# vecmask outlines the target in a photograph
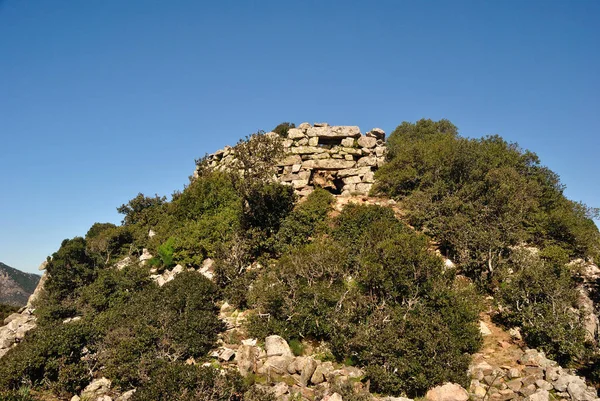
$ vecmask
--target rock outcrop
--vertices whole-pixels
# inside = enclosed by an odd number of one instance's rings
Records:
[[[317,123],[313,125],[302,123],[296,128],[289,129],[287,137],[282,140],[284,157],[277,161],[276,179],[280,182],[293,187],[297,194],[304,196],[312,192],[316,186],[327,189],[335,194],[348,195],[367,195],[374,182],[374,172],[385,162],[385,131],[375,128],[363,135],[357,126],[331,126],[326,123]],[[219,170],[234,170],[238,168],[238,160],[236,159],[235,148],[227,147],[207,156],[207,167]],[[273,132],[265,135],[278,135]],[[198,175],[198,169],[194,175]]]

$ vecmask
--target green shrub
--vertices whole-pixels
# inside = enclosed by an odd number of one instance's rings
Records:
[[[5,318],[12,314],[18,312],[19,308],[15,306],[6,304],[1,304],[0,302],[0,323],[1,325]]]
[[[301,203],[297,205],[294,209],[282,222],[277,235],[275,248],[279,253],[283,253],[291,249],[296,248],[307,243],[317,235],[326,231],[327,227],[326,223],[328,214],[332,209],[332,204],[334,200],[333,195],[324,189],[317,188]]]
[[[173,261],[174,246],[175,240],[172,236],[166,242],[159,246],[157,252],[160,259],[164,268],[170,268],[176,265]]]
[[[479,297],[471,287],[454,286],[452,272],[443,272],[441,259],[430,253],[428,239],[410,231],[395,218],[392,210],[379,207],[348,205],[336,219],[329,238],[319,238],[309,244],[293,249],[261,271],[250,290],[249,302],[257,311],[248,318],[248,330],[251,335],[261,337],[270,334],[278,334],[290,340],[302,338],[329,342],[335,358],[339,361],[349,360],[354,364],[365,367],[373,388],[382,393],[421,395],[430,387],[448,380],[466,384],[466,371],[470,360],[469,353],[476,352],[482,342],[478,327]]]
[[[600,234],[592,219],[597,216],[599,211],[567,200],[563,194],[564,189],[557,175],[542,165],[536,155],[496,136],[474,139],[461,138],[456,128],[448,121],[421,120],[414,124],[402,123],[388,138],[388,162],[377,171],[375,193],[381,193],[401,199],[410,224],[432,236],[438,242],[443,253],[459,264],[465,273],[489,288],[494,288],[502,278],[495,276],[510,255],[510,249],[518,244],[531,242],[538,246],[557,245],[569,251],[570,257],[598,258],[600,247]]]
[[[84,347],[93,341],[95,334],[86,322],[81,321],[67,324],[58,324],[54,326],[47,326],[29,333],[23,342],[16,348],[10,350],[0,361],[0,388],[11,390],[17,390],[25,383],[35,386],[39,386],[45,383],[53,383],[52,387],[61,395],[72,395],[82,390],[90,380],[89,373],[81,359]]]
[[[575,282],[568,267],[564,265],[564,254],[556,248],[542,250],[538,256],[526,250],[514,253],[511,265],[516,272],[503,283],[500,290],[500,301],[504,307],[499,317],[500,321],[509,326],[520,326],[525,340],[531,346],[545,351],[549,357],[565,364],[579,359],[584,356],[586,345],[581,313],[577,309],[578,293]]]
[[[18,390],[12,390],[4,391],[0,390],[0,401],[35,401],[36,399],[32,396],[29,387],[22,387]]]
[[[293,123],[287,122],[283,122],[279,124],[278,124],[272,131],[276,133],[281,137],[283,138],[287,138],[288,133],[289,129],[294,128],[295,128],[295,124]]]
[[[214,368],[206,367],[191,366],[180,363],[159,363],[150,373],[148,379],[138,387],[131,401],[145,400],[165,401],[241,401],[246,390],[243,380],[239,374],[227,371],[223,374]],[[262,400],[267,398],[257,398]]]

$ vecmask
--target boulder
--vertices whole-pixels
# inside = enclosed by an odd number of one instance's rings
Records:
[[[454,383],[447,383],[443,385],[435,387],[427,392],[425,398],[430,401],[467,401],[469,398],[467,391],[459,385]]]
[[[334,369],[332,362],[324,362],[317,366],[310,380],[312,383],[316,385],[327,381],[329,376]]]
[[[265,338],[265,350],[268,356],[281,356],[293,358],[294,356],[288,344],[282,337],[276,335],[272,335]]]
[[[81,399],[91,399],[96,400],[101,397],[109,393],[112,384],[110,380],[103,377],[98,379],[94,379],[83,391],[81,394]]]
[[[296,366],[300,374],[300,382],[303,386],[307,386],[312,377],[318,365],[317,361],[311,357],[307,357],[303,362],[303,364],[297,363]]]
[[[299,128],[291,128],[288,130],[287,137],[290,139],[300,139],[305,137],[306,136],[304,130]]]
[[[254,346],[250,345],[243,344],[238,347],[235,357],[235,360],[238,365],[238,369],[240,373],[244,377],[253,372],[257,361],[258,353],[258,348]]]
[[[573,401],[592,401],[596,399],[596,393],[593,391],[589,391],[583,380],[573,381],[568,384],[567,390]]]
[[[373,137],[364,136],[360,136],[362,137],[359,137],[357,142],[360,147],[367,148],[374,148],[377,144],[377,139]]]
[[[549,397],[550,395],[548,391],[543,389],[539,389],[534,393],[528,396],[527,399],[529,401],[549,401]]]
[[[385,131],[379,128],[373,128],[373,129],[367,132],[366,135],[368,137],[372,137],[380,140],[384,140],[385,138]]]

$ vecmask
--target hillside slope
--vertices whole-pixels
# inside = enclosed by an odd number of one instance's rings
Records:
[[[0,262],[0,303],[21,306],[26,304],[29,297],[35,289],[40,279],[40,275],[22,272],[5,264]]]

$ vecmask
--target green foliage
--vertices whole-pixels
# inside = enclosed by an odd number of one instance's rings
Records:
[[[295,356],[299,356],[303,355],[304,351],[304,346],[300,340],[296,339],[291,339],[289,342],[289,346]]]
[[[335,357],[340,361],[348,359],[367,368],[372,385],[377,391],[396,394],[407,392],[412,395],[421,394],[429,387],[448,380],[465,383],[465,372],[469,362],[468,353],[476,352],[481,342],[477,324],[479,310],[478,297],[473,290],[453,286],[453,274],[442,272],[442,261],[429,252],[427,239],[410,231],[395,218],[392,211],[381,207],[348,205],[336,219],[329,238],[321,237],[306,245],[291,249],[276,262],[263,270],[254,282],[249,295],[250,304],[258,311],[248,320],[248,329],[251,335],[259,337],[275,333],[289,339],[305,338],[330,342]]]
[[[170,237],[166,242],[159,246],[157,252],[160,259],[164,268],[169,268],[175,266],[175,264],[173,261],[174,248],[175,238]]]
[[[277,237],[275,248],[279,253],[283,253],[289,250],[305,244],[317,235],[326,231],[327,227],[326,223],[328,214],[332,209],[333,195],[324,189],[318,188],[307,197],[305,201],[297,205],[294,209],[282,222]]]
[[[294,128],[296,127],[294,123],[287,122],[283,122],[279,124],[272,130],[272,131],[276,133],[281,137],[283,138],[287,138],[287,135],[290,128]]]
[[[32,333],[18,347],[8,352],[0,361],[0,388],[16,390],[24,384],[38,386],[50,381],[57,394],[68,395],[81,391],[90,379],[89,372],[81,359],[84,355],[82,351],[87,344],[93,341],[93,333],[89,325],[84,322],[76,322],[68,324],[45,327],[43,331],[37,330]]]
[[[227,371],[223,374],[215,368],[191,366],[179,363],[162,363],[150,372],[149,378],[138,388],[131,401],[144,401],[148,400],[163,401],[243,401],[243,395],[246,389],[241,376]],[[266,398],[251,398],[256,401]]]
[[[580,313],[576,308],[578,296],[576,285],[570,271],[564,264],[564,252],[555,247],[541,251],[540,257],[525,250],[513,254],[510,266],[515,270],[514,276],[504,282],[500,291],[500,301],[505,307],[499,317],[507,326],[520,326],[524,337],[530,346],[542,349],[552,358],[563,364],[583,358],[585,350],[585,334]]]
[[[36,399],[32,396],[29,387],[22,387],[17,390],[10,390],[6,391],[0,390],[0,401],[35,401]]]
[[[166,202],[166,197],[160,197],[156,194],[155,197],[148,197],[140,193],[126,204],[122,205],[116,209],[119,213],[124,215],[123,224],[128,225],[138,223],[145,223],[147,224],[151,217],[150,211],[153,209],[159,208]]]
[[[110,223],[95,223],[87,233],[85,237],[86,245],[86,249],[89,254],[97,254],[101,257],[96,262],[97,264],[108,265],[112,257],[117,256],[121,256],[128,251],[128,246],[133,243],[133,235],[129,227],[125,226],[118,227]]]
[[[0,323],[1,325],[5,318],[14,313],[18,311],[19,308],[15,306],[11,305],[4,304],[0,304]]]
[[[566,200],[562,193],[563,187],[555,174],[541,165],[536,155],[504,140],[497,135],[478,139],[459,138],[456,128],[446,120],[439,121],[421,120],[414,124],[402,123],[390,136],[388,142],[388,162],[378,170],[376,192],[399,198],[407,211],[410,224],[435,238],[444,253],[460,264],[462,269],[473,278],[493,287],[498,284],[497,271],[510,255],[510,248],[521,243],[532,242],[539,246],[558,245],[569,251],[571,257],[597,257],[600,244],[600,234],[591,219],[598,211]]]
[[[85,239],[78,237],[73,238],[75,239],[63,241],[59,250],[53,254],[47,265],[46,270],[49,276],[45,286],[47,293],[52,294],[53,298],[60,301],[70,297],[74,297],[77,293],[78,289],[90,283],[95,279],[98,269],[94,260],[87,252]]]

